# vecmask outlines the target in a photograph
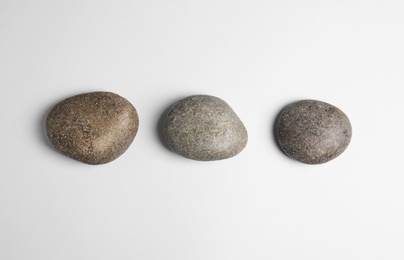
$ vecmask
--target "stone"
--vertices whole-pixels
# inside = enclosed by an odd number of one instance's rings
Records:
[[[232,157],[240,153],[246,145],[248,137],[246,128],[233,110],[226,102],[219,98],[213,96],[203,95],[194,95],[181,100],[171,107],[164,119],[162,132],[165,141],[170,149],[186,158],[202,161],[209,161],[225,159]]]
[[[275,132],[277,139],[279,145],[286,155],[303,163],[310,164],[320,164],[325,163],[337,157],[344,152],[350,142],[352,134],[352,129],[351,124],[347,116],[338,108],[330,104],[321,101],[313,100],[301,100],[285,107],[280,113],[275,124]]]
[[[69,157],[84,163],[94,165],[107,163],[113,161],[126,151],[136,136],[139,121],[137,112],[133,105],[126,99],[116,94],[108,92],[91,92],[70,97],[56,104],[49,113],[46,120],[46,131],[50,142],[55,148],[63,154]]]

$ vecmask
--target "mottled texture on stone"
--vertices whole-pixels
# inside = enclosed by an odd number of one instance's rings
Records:
[[[174,105],[169,111],[163,123],[163,136],[168,146],[175,152],[187,158],[203,161],[208,161],[226,159],[234,156],[241,152],[246,145],[248,138],[246,128],[230,106],[225,102],[219,98],[206,95],[194,95],[181,100]]]
[[[124,98],[116,94],[108,92],[92,92],[78,95],[68,98],[55,105],[48,115],[46,121],[46,129],[48,137],[53,146],[64,155],[87,164],[102,164],[110,162],[124,153],[128,148],[134,139],[138,129],[138,115],[136,110],[131,103]]]
[[[350,122],[348,118],[341,110],[334,106],[324,102],[313,100],[303,100],[291,104],[284,108],[279,115],[275,126],[275,130],[279,145],[288,156],[306,164],[319,164],[327,162],[337,157],[346,149],[350,142],[352,134],[352,130]]]

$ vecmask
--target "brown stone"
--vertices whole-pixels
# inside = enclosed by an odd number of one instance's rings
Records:
[[[128,148],[134,139],[138,129],[138,115],[136,110],[132,104],[124,98],[116,94],[108,92],[91,92],[70,97],[55,105],[48,115],[46,121],[46,129],[49,140],[54,147],[63,154],[69,157],[87,164],[104,164],[112,161],[124,153]]]
[[[325,102],[313,100],[303,100],[291,104],[284,108],[278,117],[275,127],[275,131],[279,145],[286,154],[292,158],[307,164],[319,164],[327,162],[339,156],[348,146],[350,142],[352,134],[352,130],[350,122],[347,116],[338,108]]]

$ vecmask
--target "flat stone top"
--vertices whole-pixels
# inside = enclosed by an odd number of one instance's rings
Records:
[[[291,104],[285,107],[279,115],[275,126],[275,130],[278,142],[283,151],[289,156],[301,162],[309,164],[319,164],[327,162],[337,157],[346,149],[350,142],[352,134],[352,128],[348,117],[338,108],[330,104],[321,101],[313,100],[303,100]]]

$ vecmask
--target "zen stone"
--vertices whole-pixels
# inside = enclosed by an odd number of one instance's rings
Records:
[[[279,145],[286,154],[292,158],[307,164],[320,164],[325,163],[339,156],[348,146],[350,142],[352,134],[352,130],[350,122],[348,118],[341,110],[334,106],[324,102],[313,100],[303,100],[291,104],[284,108],[279,115],[275,127],[275,131]]]
[[[108,92],[93,92],[78,95],[68,98],[55,105],[48,115],[46,121],[46,129],[49,140],[54,147],[63,154],[69,157],[87,164],[104,164],[112,161],[124,153],[128,148],[134,139],[138,129],[138,115],[136,110],[132,104],[124,98],[116,94]]]
[[[229,105],[221,99],[213,96],[203,95],[194,95],[181,100],[174,105],[169,111],[164,120],[163,127],[163,136],[168,146],[175,152],[187,158],[202,161],[209,161],[225,159],[235,156],[243,150],[247,143],[247,130],[239,118]]]

